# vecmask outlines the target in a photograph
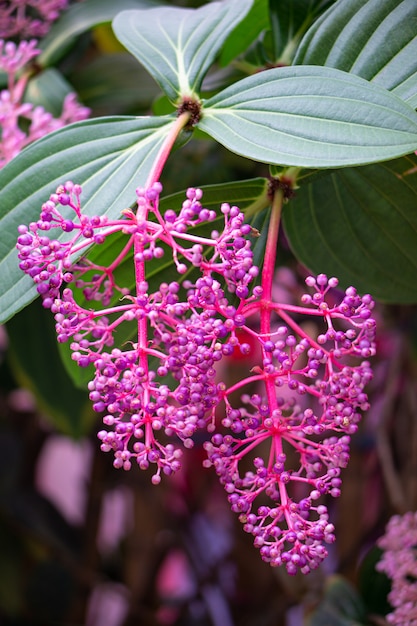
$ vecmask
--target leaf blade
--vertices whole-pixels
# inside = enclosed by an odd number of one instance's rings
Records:
[[[313,66],[298,66],[273,69],[241,80],[206,102],[199,128],[213,137],[233,152],[258,161],[283,165],[320,168],[356,165],[386,160],[417,150],[417,115],[412,108],[385,90],[360,78],[338,70]]]
[[[365,626],[366,614],[362,600],[357,591],[348,580],[337,574],[333,574],[327,578],[322,599],[310,614],[306,615],[305,626]]]
[[[269,27],[268,4],[268,0],[254,0],[252,7],[245,17],[228,37],[220,52],[219,63],[221,67],[226,67],[232,60],[245,51],[260,34],[261,32]]]
[[[136,10],[122,12],[114,20],[113,29],[120,42],[132,53],[154,78],[171,101],[176,101],[179,96],[195,96],[198,92],[204,77],[226,38],[249,10],[253,0],[228,0],[228,2],[213,2],[198,9],[187,9],[172,7],[149,9],[144,11]]]
[[[328,176],[299,189],[295,198],[287,204],[283,213],[283,226],[291,247],[299,260],[314,272],[337,276],[344,288],[352,284],[362,292],[369,292],[382,301],[394,303],[417,303],[417,288],[415,278],[417,267],[417,218],[415,211],[417,196],[417,177],[411,173],[417,166],[417,157],[413,155],[385,163],[336,171]]]
[[[50,66],[56,64],[74,42],[78,36],[99,24],[108,23],[122,10],[154,7],[156,3],[151,0],[120,0],[116,3],[112,0],[84,0],[84,2],[75,4],[70,7],[51,28],[45,38],[40,42],[41,54],[37,60],[40,65],[44,67]]]
[[[147,72],[138,67],[136,59],[126,52],[102,55],[81,67],[71,76],[71,80],[83,104],[91,108],[94,116],[121,115],[134,113],[139,114],[146,113],[150,108],[152,103],[160,93],[159,89]],[[132,82],[132,75],[136,75],[136,80]]]
[[[26,224],[39,218],[40,207],[59,184],[71,179],[83,186],[83,194],[87,199],[84,205],[85,213],[90,214],[98,211],[109,216],[116,216],[134,200],[134,189],[145,181],[159,149],[174,121],[172,116],[157,118],[101,118],[73,124],[53,133],[31,145],[0,171],[0,228],[3,235],[0,244],[0,270],[2,277],[0,288],[0,320],[5,321],[16,312],[30,302],[36,295],[31,280],[20,271],[15,247],[18,224]]]
[[[275,61],[285,64],[290,64],[303,34],[314,19],[328,7],[335,0],[269,0],[269,5]]]
[[[412,0],[387,0],[382,3],[378,0],[353,0],[349,2],[337,2],[310,29],[301,43],[294,60],[295,64],[321,65],[340,69],[358,75],[395,93],[414,107],[417,96],[417,36],[415,26],[417,15],[417,4]]]

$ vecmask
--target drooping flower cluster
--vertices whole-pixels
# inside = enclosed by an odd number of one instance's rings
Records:
[[[385,533],[379,540],[377,545],[384,550],[381,559],[377,565],[378,570],[385,573],[391,579],[392,587],[387,599],[395,610],[386,617],[389,624],[400,626],[417,626],[417,512],[409,512],[403,515],[394,515],[388,522]]]
[[[224,228],[222,233],[213,232],[210,239],[193,236],[188,230],[216,218],[216,212],[202,208],[200,190],[189,189],[180,214],[168,209],[162,217],[158,209],[159,183],[148,190],[138,190],[138,212],[124,211],[124,219],[111,221],[98,216],[88,217],[81,214],[79,186],[67,183],[43,205],[39,221],[21,229],[18,243],[20,267],[34,279],[45,306],[55,314],[58,342],[72,341],[73,358],[81,367],[94,364],[95,376],[89,387],[94,410],[106,412],[103,422],[114,430],[99,432],[103,450],[115,452],[115,466],[129,470],[134,459],[142,469],[152,463],[156,469],[152,482],[159,482],[161,471],[168,475],[178,469],[181,450],[159,441],[154,431],[162,431],[166,437],[177,436],[186,447],[192,445],[191,436],[212,417],[217,400],[214,365],[227,353],[227,340],[235,343],[235,331],[244,321],[227,299],[216,275],[225,275],[229,291],[247,296],[249,285],[258,272],[253,265],[250,244],[245,238],[251,229],[243,221],[243,214],[236,208],[223,205]],[[200,276],[184,281],[182,289],[177,281],[161,284],[152,294],[145,280],[144,264],[165,254],[161,243],[172,247],[177,272],[182,275],[191,268],[199,268]],[[110,235],[120,230],[127,240],[116,262],[106,268],[83,259],[74,263],[72,257],[93,243],[100,244]],[[132,248],[136,267],[136,293],[117,287],[114,274],[117,266]],[[136,338],[123,349],[113,347],[116,333],[123,322],[132,322]],[[71,235],[67,242],[50,238],[49,232],[56,228]],[[63,218],[62,207],[69,207],[75,212],[74,219]],[[81,290],[86,304],[77,304],[75,290]],[[88,306],[93,301],[100,301],[105,307],[96,310]],[[149,360],[152,356],[158,364],[150,371]],[[146,219],[150,211],[155,220]]]
[[[10,39],[17,38],[21,39],[34,37],[39,38],[44,37],[49,30],[53,22],[59,17],[60,13],[68,7],[69,0],[0,0],[0,38],[5,38]]]
[[[369,407],[364,388],[373,375],[367,360],[374,352],[375,323],[371,316],[373,302],[369,296],[360,297],[352,287],[346,291],[339,304],[331,306],[326,303],[327,293],[338,285],[336,280],[320,275],[316,279],[309,277],[305,283],[314,289],[313,295],[305,294],[302,300],[309,308],[256,300],[242,308],[246,316],[258,313],[261,318],[265,306],[270,309],[267,332],[257,334],[262,350],[262,364],[252,370],[254,374],[223,392],[226,413],[221,423],[231,432],[216,434],[206,446],[209,464],[213,464],[227,492],[233,510],[238,513],[246,531],[252,533],[264,559],[274,565],[286,564],[289,573],[295,573],[299,567],[304,573],[317,566],[327,553],[322,543],[334,541],[333,525],[329,523],[327,509],[319,501],[326,493],[336,497],[340,495],[341,471],[348,463],[350,435],[356,431],[362,411]],[[315,316],[325,325],[323,331],[314,338],[309,336],[294,319],[293,314]],[[230,395],[257,381],[261,393],[243,395],[241,404],[236,407],[229,400]],[[359,364],[353,364],[352,357],[363,359]]]
[[[254,265],[251,243],[254,232],[238,208],[225,203],[220,206],[222,229],[218,227],[219,215],[203,207],[200,189],[189,189],[180,211],[159,211],[160,183],[137,191],[137,211],[124,210],[120,220],[82,214],[79,186],[67,182],[43,204],[39,221],[20,228],[17,246],[21,269],[33,278],[46,308],[54,312],[58,341],[71,343],[72,357],[81,367],[91,366],[95,372],[88,388],[95,411],[102,413],[105,428],[98,433],[102,450],[114,454],[114,467],[129,470],[134,463],[144,470],[151,466],[153,483],[178,470],[183,447],[191,447],[196,429],[207,430],[205,466],[214,466],[230,502],[266,562],[275,566],[284,564],[291,575],[299,570],[305,573],[318,566],[328,552],[324,544],[334,541],[334,527],[329,521],[323,497],[340,495],[341,471],[348,463],[350,435],[356,431],[363,410],[369,406],[364,389],[372,375],[368,359],[373,355],[375,326],[370,295],[360,296],[352,286],[343,294],[337,291],[337,280],[323,275],[305,280],[311,292],[303,296],[301,306],[275,302],[268,281],[273,269],[266,254],[260,286],[255,284],[259,269]],[[251,362],[247,376],[232,385],[219,379],[218,373],[236,351],[245,356],[260,352],[260,363]],[[154,286],[147,282],[148,271],[162,258],[173,266],[167,275],[172,280]],[[100,263],[100,245],[113,235],[115,258],[109,266]],[[130,284],[119,285],[119,271],[131,255],[134,263]],[[312,337],[303,329],[302,321],[307,316],[317,330]],[[86,252],[95,243],[95,252],[87,258]]]
[[[29,63],[40,53],[36,40],[22,41],[17,46],[14,42],[0,40],[0,69],[8,75],[8,87],[0,92],[0,168],[10,161],[27,145],[49,133],[70,123],[88,118],[89,109],[78,103],[75,94],[71,93],[65,97],[61,116],[56,118],[41,106],[35,106],[29,102],[24,102],[24,95],[28,80],[29,74],[26,70]],[[22,128],[23,119],[27,124],[27,130]]]

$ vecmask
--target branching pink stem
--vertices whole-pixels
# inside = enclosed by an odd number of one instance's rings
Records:
[[[150,188],[154,183],[159,181],[161,173],[176,140],[181,132],[187,124],[190,118],[190,113],[186,112],[178,117],[173,125],[156,158],[152,168],[148,176],[145,187]],[[148,355],[148,322],[145,316],[138,320],[138,342],[137,347],[140,365],[143,369],[147,380],[149,374]],[[142,237],[134,236],[134,242],[135,274],[137,295],[139,296],[140,292],[140,286],[146,281],[145,266],[145,262],[136,259],[137,255],[142,255],[144,248]],[[151,422],[150,416],[146,421],[145,430],[145,445],[148,446],[154,441],[154,437]],[[138,206],[137,221],[139,222],[147,220],[149,208],[146,202]],[[144,405],[146,406],[150,399],[149,389],[147,385],[144,391]]]
[[[274,309],[271,305],[272,295],[272,286],[275,269],[276,255],[281,215],[284,195],[282,190],[277,190],[274,195],[271,210],[271,214],[266,245],[262,275],[262,287],[263,291],[262,298],[260,305],[260,329],[263,336],[270,338],[271,334],[271,314]],[[266,392],[271,415],[278,407],[274,379],[264,375]],[[282,442],[282,438],[280,434],[272,434],[271,453],[268,464],[268,468],[270,471],[275,460],[283,451]],[[288,498],[285,484],[280,482],[279,487],[281,502],[287,522],[289,527],[291,527],[291,520],[288,513]],[[267,354],[262,350],[264,359]]]

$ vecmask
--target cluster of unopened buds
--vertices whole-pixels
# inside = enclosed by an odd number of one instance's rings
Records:
[[[89,116],[90,110],[79,103],[74,93],[68,93],[63,102],[62,112],[59,117],[55,117],[42,106],[33,104],[25,100],[25,92],[30,74],[29,64],[40,54],[41,50],[37,48],[37,41],[33,39],[29,41],[22,41],[18,44],[0,39],[0,70],[7,75],[7,89],[0,90],[0,168],[13,159],[24,147],[51,132],[73,122],[84,120]]]
[[[218,212],[204,208],[201,190],[189,188],[181,208],[160,211],[161,184],[137,190],[137,210],[124,209],[119,220],[81,212],[81,187],[67,181],[43,204],[39,221],[20,227],[17,246],[21,269],[33,279],[45,306],[54,313],[58,342],[70,342],[73,360],[81,367],[91,367],[93,372],[88,391],[95,410],[102,415],[105,428],[98,433],[102,451],[114,453],[114,467],[151,469],[154,485],[180,468],[183,448],[191,448],[196,430],[205,430],[206,467],[213,466],[246,532],[251,533],[264,561],[274,566],[285,564],[288,573],[307,572],[321,564],[334,537],[324,497],[340,495],[341,471],[348,463],[350,436],[357,431],[362,412],[369,407],[365,387],[373,375],[368,360],[374,353],[375,322],[372,316],[373,301],[369,295],[361,296],[351,287],[340,293],[337,280],[321,275],[305,279],[308,289],[300,305],[275,302],[266,283],[273,270],[266,255],[262,272],[254,265],[252,243],[256,234],[238,207],[223,203]],[[235,383],[222,382],[221,375],[236,353],[248,358],[248,374]],[[100,245],[114,236],[115,259],[109,264],[100,263]],[[154,285],[147,282],[161,259],[172,281]],[[132,259],[131,284],[119,284],[119,275],[125,281],[127,260]],[[310,337],[302,320],[318,330]]]

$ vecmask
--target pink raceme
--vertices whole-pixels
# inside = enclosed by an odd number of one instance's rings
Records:
[[[240,242],[250,229],[237,209],[223,205],[224,229],[221,235],[213,231],[212,238],[202,238],[187,232],[191,228],[214,220],[217,214],[202,207],[200,190],[189,189],[179,215],[170,210],[162,216],[158,210],[159,182],[147,190],[138,190],[138,212],[125,211],[122,219],[112,221],[96,216],[89,218],[81,214],[79,186],[67,183],[43,205],[39,221],[21,229],[18,241],[20,267],[34,279],[45,306],[55,314],[58,342],[72,341],[73,358],[82,368],[92,363],[96,374],[89,386],[94,410],[108,412],[102,421],[113,430],[99,432],[103,450],[115,452],[115,466],[130,469],[133,459],[143,470],[151,464],[155,467],[153,482],[158,482],[161,472],[169,474],[178,469],[181,450],[160,442],[155,433],[161,431],[165,437],[177,436],[186,448],[192,445],[192,438],[197,428],[213,422],[217,396],[214,364],[224,356],[220,341],[235,337],[235,330],[243,323],[234,306],[230,305],[216,276],[226,273],[228,289],[243,293],[258,271],[253,267],[249,241],[242,247]],[[199,268],[201,275],[180,285],[177,281],[161,284],[151,293],[145,279],[145,265],[153,259],[158,259],[165,255],[163,245],[170,249],[179,278],[189,269]],[[71,257],[87,249],[92,243],[101,244],[109,236],[118,232],[126,234],[126,242],[114,263],[106,268],[84,259],[74,263]],[[118,286],[114,275],[117,268],[131,250],[136,274],[134,292]],[[112,347],[122,322],[136,325],[135,339],[123,350]],[[56,229],[71,235],[65,243],[50,237],[50,231]],[[62,216],[60,207],[70,207],[74,213],[72,220]],[[82,294],[85,303],[77,304],[76,291]],[[148,363],[151,358],[157,363],[151,371]],[[95,309],[89,305],[98,301],[101,306]],[[203,247],[211,251],[203,256]],[[171,389],[166,383],[170,376]],[[150,212],[154,219],[147,219]]]
[[[365,387],[373,376],[368,359],[374,354],[375,322],[372,317],[373,299],[368,295],[360,296],[352,286],[340,293],[337,280],[323,275],[306,278],[308,290],[299,306],[274,301],[273,286],[280,203],[273,206],[262,272],[254,265],[252,243],[256,234],[237,207],[223,203],[218,212],[204,208],[201,189],[188,189],[182,207],[161,213],[158,200],[163,187],[157,182],[137,191],[137,210],[124,210],[119,219],[83,215],[78,184],[66,183],[43,204],[39,221],[20,228],[17,246],[21,269],[33,278],[46,308],[52,309],[59,342],[70,342],[73,361],[94,371],[88,390],[95,410],[103,415],[104,428],[98,434],[103,451],[114,453],[114,467],[129,470],[133,464],[152,471],[153,484],[180,468],[183,449],[193,446],[193,437],[198,429],[206,431],[207,467],[213,466],[245,531],[251,533],[263,559],[274,566],[284,564],[289,574],[316,568],[327,554],[326,543],[334,542],[334,528],[330,521],[323,497],[340,495],[341,471],[348,464],[350,436],[356,432],[362,412],[369,407]],[[246,376],[232,384],[219,380],[219,367],[238,351],[244,356],[260,353],[260,362],[251,364]],[[161,259],[171,264],[167,283],[148,282],[149,269]],[[110,264],[101,264],[98,249],[110,237],[117,237],[116,256]],[[130,284],[119,284],[119,268],[132,259]],[[318,331],[312,337],[305,329],[302,319],[313,320]]]

